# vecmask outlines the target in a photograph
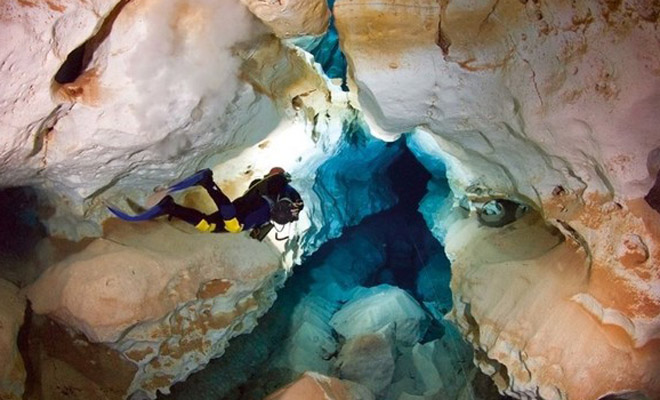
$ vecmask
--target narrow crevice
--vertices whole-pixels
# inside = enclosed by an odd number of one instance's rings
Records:
[[[86,42],[70,52],[65,61],[55,75],[54,80],[60,84],[64,84],[74,82],[82,73],[86,66],[84,62],[85,48],[88,42]],[[89,57],[87,61],[89,63]]]
[[[654,185],[647,194],[644,199],[652,208],[658,212],[660,212],[660,172],[658,172],[655,181]],[[660,150],[656,149],[652,154],[656,154],[658,158],[657,154],[660,154]]]
[[[441,48],[444,57],[447,57],[449,54],[449,49],[452,43],[451,40],[442,27],[443,16],[447,4],[440,4],[441,9],[438,18],[438,22],[436,34],[436,45]]]
[[[449,262],[440,243],[432,235],[418,209],[420,202],[427,192],[427,186],[432,176],[405,145],[384,172],[398,202],[394,207],[366,217],[357,225],[344,229],[341,236],[326,243],[300,265],[279,292],[277,300],[252,333],[235,338],[222,357],[212,361],[204,370],[190,376],[187,381],[173,386],[169,395],[158,395],[161,400],[187,399],[194,390],[198,398],[218,398],[238,400],[260,399],[297,377],[303,369],[339,377],[344,360],[340,355],[346,340],[330,322],[348,301],[354,301],[356,293],[372,291],[384,294],[393,291],[406,292],[420,308],[428,312],[428,320],[420,321],[422,331],[418,349],[421,353],[437,345],[448,350],[443,359],[452,363],[456,370],[448,372],[447,379],[455,375],[461,377],[444,389],[449,393],[458,390],[467,390],[476,399],[502,399],[492,382],[473,367],[471,350],[454,328],[444,322],[442,315],[451,308],[450,275]],[[345,126],[345,139],[351,148],[360,148],[364,139],[361,131],[354,126]],[[398,392],[397,384],[408,380],[398,376],[376,399],[381,399]],[[405,363],[412,350],[408,348],[393,358],[395,363]],[[372,322],[359,320],[354,323],[367,325]],[[332,170],[337,167],[336,160],[327,169]],[[503,376],[508,376],[502,365]],[[326,169],[320,168],[321,177]],[[415,376],[408,379],[421,379]]]
[[[93,36],[70,52],[65,61],[54,75],[54,81],[61,85],[75,82],[87,69],[90,63],[94,53],[110,34],[113,25],[116,19],[123,9],[131,0],[120,0],[117,4],[103,21],[99,29]]]
[[[348,91],[347,82],[347,63],[346,58],[341,49],[338,32],[336,28],[334,15],[331,15],[328,30],[321,40],[314,45],[309,47],[301,46],[305,50],[313,55],[316,62],[320,64],[326,75],[331,79],[342,79],[341,87],[343,91]],[[328,0],[327,3],[332,12],[335,0]]]
[[[23,322],[19,330],[17,340],[17,345],[22,358],[26,374],[26,378],[24,383],[25,389],[23,397],[25,399],[29,399],[34,398],[38,390],[39,381],[36,367],[29,352],[34,351],[34,346],[31,346],[30,341],[31,333],[33,325],[33,312],[29,300],[27,303]]]
[[[615,394],[610,394],[600,398],[597,400],[648,400],[648,397],[641,393],[637,391],[633,392],[627,392]]]

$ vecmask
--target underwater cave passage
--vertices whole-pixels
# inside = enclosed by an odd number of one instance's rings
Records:
[[[341,87],[343,91],[348,91],[347,82],[347,62],[345,57],[341,50],[339,43],[339,38],[335,23],[335,16],[331,15],[327,32],[317,40],[309,41],[306,39],[297,44],[302,48],[314,56],[315,62],[319,63],[328,78],[341,80]],[[333,10],[335,0],[328,0],[328,7]]]
[[[222,357],[212,361],[206,368],[171,388],[171,395],[161,395],[161,399],[188,399],[193,392],[198,399],[262,399],[280,387],[296,379],[306,370],[357,382],[365,386],[379,399],[396,399],[403,395],[431,395],[449,399],[463,397],[476,399],[501,398],[485,375],[476,372],[472,362],[472,350],[442,316],[451,308],[450,267],[442,246],[432,235],[417,209],[432,177],[406,147],[402,151],[386,171],[399,201],[393,208],[370,216],[355,226],[344,230],[342,236],[328,242],[295,269],[295,273],[278,293],[277,300],[252,333],[234,338]],[[447,185],[446,180],[434,178],[435,182]]]
[[[23,287],[35,279],[39,274],[37,263],[37,257],[35,249],[39,241],[46,236],[46,228],[39,222],[37,194],[33,188],[25,186],[23,187],[11,187],[0,190],[0,212],[2,216],[0,223],[0,277],[13,283],[19,287]]]

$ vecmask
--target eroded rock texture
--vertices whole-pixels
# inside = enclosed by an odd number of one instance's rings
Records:
[[[283,283],[284,274],[280,267],[279,251],[246,237],[232,236],[221,242],[212,235],[194,235],[173,227],[157,223],[137,225],[118,224],[107,228],[105,237],[93,241],[82,251],[47,270],[29,289],[28,294],[35,312],[46,315],[82,333],[93,342],[104,342],[138,367],[125,393],[141,390],[153,396],[158,389],[165,391],[173,382],[180,381],[215,357],[221,355],[229,339],[238,334],[251,330],[274,301],[276,288]]]
[[[241,0],[247,5],[251,12],[269,26],[278,37],[285,38],[307,35],[320,35],[324,33],[328,27],[330,12],[325,0],[294,0],[274,1],[252,0]]]
[[[387,166],[395,150],[373,139],[353,153],[342,139],[347,126],[360,137],[362,122],[343,91],[326,79],[305,52],[285,45],[278,37],[324,33],[330,15],[324,1],[275,3],[194,0],[89,2],[63,1],[38,2],[11,0],[0,5],[0,50],[2,91],[0,95],[2,186],[31,185],[40,197],[39,213],[50,235],[35,247],[32,273],[10,276],[26,288],[36,314],[31,320],[31,385],[28,396],[68,395],[83,398],[122,398],[138,391],[151,398],[222,354],[229,338],[252,330],[258,317],[269,308],[294,259],[340,233],[344,225],[391,205],[395,200],[378,172]],[[256,243],[245,235],[198,235],[184,225],[164,221],[133,225],[110,220],[105,205],[109,203],[134,213],[154,199],[153,192],[203,167],[213,167],[217,182],[232,199],[245,191],[251,181],[264,175],[274,164],[286,168],[296,178],[294,185],[305,195],[306,213],[289,233],[292,241]],[[178,201],[210,213],[216,210],[204,192],[194,190],[177,197]],[[322,168],[328,159],[338,154],[355,161],[358,171]],[[3,387],[20,388],[24,377],[14,374]],[[346,187],[360,185],[353,196],[345,196]],[[355,206],[365,192],[373,201]],[[52,337],[69,344],[60,352]],[[332,204],[325,204],[324,196],[334,196]],[[47,271],[36,280],[33,271]],[[42,314],[57,322],[43,321]],[[319,174],[327,174],[319,185]]]
[[[19,329],[22,324],[23,320],[25,305],[25,299],[19,295],[17,287],[6,281],[0,279],[0,357],[3,361],[0,365],[0,398],[10,400],[21,399],[24,392],[24,382],[26,375],[24,364],[18,348],[17,341]]]
[[[658,169],[659,126],[660,64],[657,3],[649,1],[593,2],[486,1],[401,1],[391,2],[337,1],[334,11],[358,99],[374,130],[386,139],[413,130],[431,133],[434,140],[421,150],[445,159],[452,188],[472,217],[426,208],[427,219],[436,221],[434,232],[445,239],[454,270],[452,281],[455,306],[451,315],[477,350],[477,360],[483,371],[493,376],[502,391],[519,398],[598,398],[610,393],[638,391],[653,399],[659,396],[660,285],[658,215],[643,198],[654,185]],[[540,222],[491,229],[470,221],[481,204],[491,198],[510,198],[540,211]]]
[[[361,112],[373,133],[388,141],[410,131],[414,150],[433,174],[445,173],[435,160],[445,163],[456,198],[447,200],[433,187],[421,208],[435,235],[446,243],[453,265],[454,308],[449,315],[476,349],[476,362],[504,392],[518,398],[593,399],[619,392],[640,393],[651,399],[660,397],[660,240],[657,192],[651,191],[660,168],[660,62],[657,2],[640,0],[567,2],[521,1],[337,0],[334,10],[343,50],[348,59],[350,94],[328,81],[308,55],[279,39],[323,33],[329,21],[324,1],[119,0],[103,2],[7,0],[0,5],[0,124],[0,186],[31,185],[40,196],[40,215],[51,237],[35,257],[46,272],[26,290],[38,315],[30,320],[30,372],[41,383],[28,389],[28,397],[56,393],[83,398],[122,397],[138,391],[151,398],[222,353],[228,338],[250,330],[273,301],[274,291],[293,261],[362,217],[391,205],[394,199],[379,178],[393,150],[360,136],[367,130]],[[106,221],[105,201],[131,210],[133,203],[145,204],[155,190],[203,167],[212,167],[223,190],[233,198],[275,164],[293,172],[295,185],[305,194],[306,209],[287,246],[251,242],[244,237],[194,235],[178,223],[119,224]],[[3,324],[3,353],[17,362],[4,365],[0,392],[20,397],[24,378],[14,344],[25,303],[15,288],[7,286],[9,324]],[[478,224],[482,204],[498,197],[524,204],[531,210],[514,223],[496,228]],[[320,396],[340,383],[306,375],[302,386]],[[179,201],[210,210],[204,195],[194,191]],[[326,161],[335,155],[353,166],[349,174]],[[436,353],[431,346],[410,360],[422,365]],[[430,380],[425,387],[431,395],[440,391]],[[53,236],[77,240],[52,245]],[[33,279],[12,276],[24,286]]]
[[[360,385],[350,381],[337,379],[314,373],[308,372],[296,381],[267,397],[268,400],[324,400],[328,399],[335,400],[369,400],[374,399],[373,395],[367,389]]]

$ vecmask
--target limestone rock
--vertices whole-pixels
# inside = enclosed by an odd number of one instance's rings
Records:
[[[428,317],[414,299],[402,289],[386,285],[382,285],[372,288],[360,288],[356,290],[351,300],[342,307],[338,312],[334,314],[330,322],[333,328],[341,335],[348,339],[367,333],[374,333],[388,326],[393,329],[396,341],[409,345],[416,343],[423,337],[428,325]]]
[[[137,371],[137,366],[119,352],[103,344],[89,342],[84,335],[74,332],[41,315],[33,314],[26,322],[25,338],[27,342],[24,355],[29,371],[25,399],[62,399],[81,400],[93,398],[108,400],[124,400],[127,396],[127,391]]]
[[[228,340],[234,336],[251,330],[256,324],[256,319],[270,307],[275,297],[275,291],[283,279],[279,253],[268,244],[255,241],[244,235],[207,235],[182,232],[182,226],[159,223],[131,224],[116,221],[106,227],[106,238],[93,241],[83,250],[65,259],[45,272],[27,291],[35,312],[46,315],[84,334],[93,342],[101,342],[118,351],[138,367],[125,394],[142,391],[151,396],[158,390],[166,392],[172,384],[183,379],[223,352]]]
[[[337,28],[351,68],[350,72],[360,105],[375,131],[387,140],[418,128],[431,132],[447,154],[450,176],[464,188],[477,184],[502,193],[518,193],[538,203],[559,184],[569,191],[606,192],[611,190],[623,198],[642,198],[654,184],[655,176],[646,165],[656,165],[653,150],[660,147],[660,138],[655,127],[658,116],[652,112],[658,105],[660,54],[647,51],[658,43],[657,20],[651,22],[641,17],[638,1],[623,1],[612,10],[603,2],[561,3],[452,1],[446,4],[427,0],[377,4],[360,1],[338,0],[334,7]]]
[[[380,395],[391,384],[395,365],[393,341],[389,331],[382,333],[365,334],[352,337],[342,347],[337,359],[337,365],[340,377],[363,385],[376,395]]]
[[[315,373],[307,372],[298,380],[268,396],[266,400],[373,400],[374,396],[367,389],[362,386],[352,382],[329,377]]]
[[[12,284],[4,280],[0,279],[0,359],[3,361],[0,364],[0,398],[10,400],[16,400],[21,399],[23,395],[26,376],[23,360],[18,348],[18,333],[23,321],[26,304],[25,298],[19,294],[19,289]]]
[[[627,267],[632,268],[645,262],[649,256],[648,249],[642,240],[638,235],[627,233],[622,236],[620,245],[617,250],[618,259],[621,264]]]
[[[7,130],[0,148],[0,164],[4,165],[0,185],[32,185],[40,196],[50,234],[76,239],[101,235],[100,222],[109,217],[102,201],[121,205],[127,196],[142,204],[156,186],[171,183],[203,166],[216,166],[233,158],[232,168],[225,168],[223,179],[245,182],[245,188],[253,178],[268,171],[275,162],[293,172],[295,163],[317,167],[326,148],[307,151],[318,143],[311,130],[324,131],[312,121],[317,111],[338,118],[339,133],[345,117],[355,118],[354,112],[345,109],[325,112],[330,102],[327,84],[304,55],[272,38],[263,26],[240,1],[177,0],[165,2],[149,1],[137,3],[128,1],[83,3],[70,1],[51,3],[12,0],[2,5],[0,35],[7,39],[0,48],[0,76],[4,85],[0,95],[0,118]],[[300,147],[284,153],[277,151],[274,138],[266,139],[284,118],[288,122],[278,128],[300,135]],[[259,160],[237,157],[241,150],[253,147],[262,151]],[[327,23],[327,6],[321,1],[311,9],[325,10]],[[295,97],[300,110],[299,117],[291,102]],[[297,10],[305,2],[287,4]]]
[[[463,334],[475,347],[475,361],[484,373],[489,374],[501,391],[515,397],[533,397],[543,399],[579,398],[598,399],[606,394],[633,391],[645,394],[649,398],[657,398],[660,388],[655,378],[660,356],[655,340],[648,341],[648,327],[653,325],[652,314],[645,318],[645,309],[654,314],[653,299],[637,297],[651,294],[637,290],[631,292],[625,280],[613,281],[603,277],[613,273],[624,273],[613,263],[600,263],[595,252],[592,261],[579,245],[569,240],[563,241],[559,232],[545,225],[537,216],[529,215],[505,230],[479,227],[474,219],[466,219],[453,223],[447,238],[447,250],[453,257],[451,288],[454,295],[454,308],[450,315]]]
[[[277,36],[283,38],[308,35],[319,35],[324,33],[327,29],[330,16],[330,12],[326,0],[291,0],[275,1],[253,0],[242,0],[254,14],[270,27]]]
[[[96,190],[101,182],[109,183],[119,160],[130,162],[122,153],[129,148],[160,144],[161,155],[151,154],[151,158],[179,153],[175,146],[187,136],[192,143],[199,138],[199,131],[191,130],[189,136],[177,129],[186,121],[205,125],[202,116],[212,109],[223,109],[239,85],[235,76],[239,62],[230,56],[228,48],[237,42],[250,38],[256,28],[247,10],[237,2],[175,1],[164,4],[150,1],[139,4],[125,1],[88,3],[71,1],[52,3],[10,1],[2,5],[2,36],[9,39],[2,45],[3,72],[2,116],[12,139],[3,143],[2,161],[7,168],[22,168],[19,179],[39,168],[61,185],[71,187],[84,197]],[[69,54],[87,40],[82,66],[72,65],[68,79],[54,76]],[[200,59],[202,47],[210,54],[219,51],[224,57]],[[203,70],[190,67],[206,61],[218,67]],[[92,168],[91,163],[102,161],[105,169]],[[7,184],[11,174],[3,174],[3,184]],[[207,103],[194,109],[204,96]],[[146,98],[161,99],[164,103],[152,102]],[[167,117],[179,113],[183,119]],[[121,144],[120,148],[111,149],[112,144]],[[230,90],[220,94],[220,87]],[[177,96],[168,95],[172,89]],[[19,165],[17,159],[27,161]]]
[[[446,240],[451,265],[455,309],[452,316],[477,350],[476,360],[506,394],[521,397],[596,399],[610,393],[638,391],[653,399],[660,396],[656,378],[660,316],[658,261],[658,214],[643,200],[656,181],[660,142],[658,109],[660,96],[660,54],[655,50],[659,39],[657,6],[641,1],[560,3],[500,1],[406,1],[386,4],[338,0],[334,7],[337,27],[350,68],[351,88],[373,131],[388,141],[406,132],[431,136],[413,151],[443,159],[455,198],[440,211],[429,202],[422,208],[438,237]],[[494,198],[512,199],[538,211],[543,221],[495,229],[479,225],[474,219],[477,205]]]
[[[335,303],[319,296],[311,295],[306,297],[294,305],[290,306],[294,309],[289,310],[291,319],[289,333],[286,340],[282,341],[278,350],[279,356],[272,362],[273,366],[297,375],[306,371],[315,371],[322,374],[330,374],[332,367],[330,359],[339,349],[328,321],[337,307]]]
[[[475,378],[482,373],[470,362],[470,350],[460,337],[453,334],[445,334],[442,338],[422,344],[418,343],[411,347],[400,349],[401,353],[397,360],[397,368],[393,383],[384,398],[401,400],[408,399],[430,400],[440,398],[445,399],[460,399],[463,392],[469,395],[464,398],[485,399],[489,398],[474,389]]]

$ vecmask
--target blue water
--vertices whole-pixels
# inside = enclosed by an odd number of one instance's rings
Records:
[[[314,55],[316,62],[320,64],[323,70],[328,77],[333,79],[338,78],[342,78],[342,90],[348,91],[346,84],[347,64],[346,59],[339,46],[339,38],[335,24],[334,15],[330,20],[328,31],[319,42],[312,46],[303,46],[304,49]],[[334,5],[334,0],[327,0],[331,11]]]
[[[173,386],[172,394],[162,399],[190,399],[190,393],[196,393],[196,399],[259,399],[295,378],[302,370],[314,370],[326,374],[331,373],[333,359],[338,349],[338,338],[327,323],[342,304],[348,301],[356,288],[388,284],[404,289],[421,303],[426,301],[442,313],[452,307],[449,287],[450,269],[442,247],[429,231],[416,208],[425,191],[430,175],[404,146],[402,153],[390,167],[387,174],[400,201],[395,207],[364,219],[359,225],[346,229],[342,236],[325,244],[301,265],[295,267],[295,273],[278,293],[278,299],[251,334],[240,336],[232,341],[224,356],[211,362],[205,370],[193,375],[186,382]],[[443,335],[445,330],[439,321],[433,320],[423,341],[435,339]],[[306,323],[312,328],[300,329]],[[419,280],[422,269],[425,274]],[[284,343],[295,343],[291,347]]]

